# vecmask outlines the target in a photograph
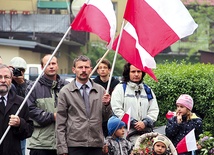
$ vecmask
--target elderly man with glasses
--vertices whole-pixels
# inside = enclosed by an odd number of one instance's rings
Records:
[[[25,139],[31,136],[33,131],[33,123],[29,118],[29,112],[27,104],[24,104],[17,117],[16,115],[15,115],[23,101],[22,97],[17,95],[15,91],[11,88],[12,78],[13,74],[11,70],[8,66],[1,64],[0,65],[0,125],[0,137],[2,137],[4,133],[5,133],[8,126],[8,125],[11,126],[10,130],[8,131],[1,144],[0,145],[0,154],[3,155],[20,155],[21,153],[21,140]]]

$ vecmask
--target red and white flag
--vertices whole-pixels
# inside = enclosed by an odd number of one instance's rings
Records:
[[[74,30],[90,32],[97,34],[101,39],[107,42],[108,42],[108,48],[111,48],[114,38],[116,30],[116,17],[111,0],[87,0],[89,1],[85,2],[81,9],[74,20],[71,24],[71,28]]]
[[[152,68],[156,68],[156,63],[153,56],[152,56],[139,44],[138,37],[136,33],[135,28],[128,22],[125,26],[122,33],[120,44],[118,49],[118,53],[127,61],[131,63],[131,64],[135,66],[139,69],[149,74],[153,79],[157,80],[154,74],[151,69]],[[113,44],[112,50],[116,50],[117,45],[119,37],[117,37]]]
[[[139,43],[150,55],[154,57],[156,55],[166,48],[180,39],[192,34],[198,26],[193,19],[186,8],[180,0],[128,0],[127,3],[124,18],[132,24],[136,31],[138,37]]]
[[[130,129],[131,115],[131,106],[126,113],[124,115],[121,120],[122,121],[125,123],[126,123],[127,127],[127,131],[128,133]]]
[[[176,112],[170,111],[169,110],[166,114],[166,118],[169,119],[170,119],[174,116],[176,116]]]
[[[178,153],[182,153],[191,151],[196,150],[197,150],[197,146],[196,141],[195,134],[194,130],[196,129],[191,130],[179,143],[178,143],[176,148]]]

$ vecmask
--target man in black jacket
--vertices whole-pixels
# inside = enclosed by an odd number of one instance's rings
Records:
[[[16,115],[15,115],[23,101],[23,98],[17,95],[13,89],[11,89],[12,78],[12,74],[13,75],[11,70],[8,66],[4,65],[0,65],[0,125],[0,137],[2,137],[6,130],[9,124],[11,127],[9,131],[0,145],[0,155],[20,155],[22,154],[21,149],[21,143],[20,141],[27,138],[31,136],[33,131],[33,122],[29,120],[29,110],[27,104],[24,104],[17,117]]]

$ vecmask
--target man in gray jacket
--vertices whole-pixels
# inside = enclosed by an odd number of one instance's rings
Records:
[[[102,155],[102,151],[103,143],[104,138],[102,128],[102,120],[111,115],[110,104],[109,106],[110,99],[110,95],[106,93],[104,88],[98,84],[97,84],[88,78],[92,70],[92,66],[91,61],[88,57],[84,56],[80,56],[74,60],[72,70],[76,77],[72,82],[61,89],[59,93],[58,103],[57,110],[56,121],[57,153],[61,155]],[[86,92],[84,91],[86,86]],[[86,99],[84,98],[89,97]]]

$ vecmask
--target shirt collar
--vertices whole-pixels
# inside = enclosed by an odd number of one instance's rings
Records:
[[[4,97],[5,101],[5,103],[7,103],[7,99],[8,93],[6,95],[2,96],[0,96],[0,98],[3,97]]]
[[[81,90],[81,88],[83,84],[79,82],[76,80],[75,79],[75,83],[79,90],[80,88]],[[85,84],[89,87],[90,90],[92,88],[92,84],[89,79]]]

